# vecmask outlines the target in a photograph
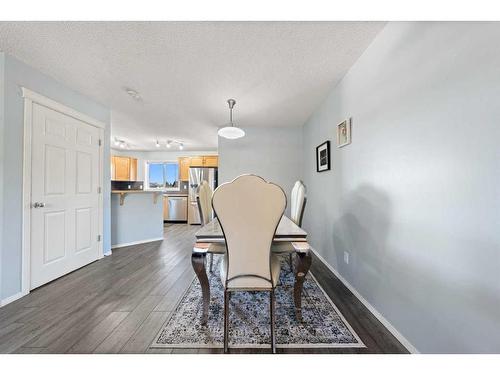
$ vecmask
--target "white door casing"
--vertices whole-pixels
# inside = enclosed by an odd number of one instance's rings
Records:
[[[23,290],[24,294],[37,287],[102,257],[102,170],[103,166],[101,141],[103,130],[98,122],[91,124],[88,117],[23,88],[25,98],[25,164],[23,194],[24,198],[23,225]]]

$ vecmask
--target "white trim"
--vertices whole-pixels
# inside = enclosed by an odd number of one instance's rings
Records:
[[[105,256],[104,251],[104,185],[104,167],[105,163],[104,156],[104,137],[105,133],[104,128],[100,128],[99,131],[99,170],[99,183],[100,191],[99,189],[98,210],[98,225],[100,233],[99,252],[99,260]],[[111,250],[108,251],[111,252]]]
[[[29,293],[19,292],[15,294],[0,301],[0,307],[2,307],[15,301],[16,300],[21,298],[28,294]]]
[[[135,245],[152,242],[165,240],[164,239],[164,237],[158,237],[160,238],[155,238],[137,241],[135,241],[127,243],[115,244],[110,247],[113,249]],[[104,254],[107,255],[109,254]]]
[[[106,126],[106,124],[91,117],[62,104],[42,95],[28,89],[24,87],[21,87],[22,97],[57,111],[81,121],[85,122],[96,127],[104,129]]]
[[[321,262],[343,283],[358,299],[390,332],[410,353],[414,354],[418,354],[419,352],[388,320],[384,318],[382,314],[377,311],[348,281],[320,255],[316,250],[311,247],[310,249]]]
[[[32,161],[31,156],[32,130],[32,107],[33,101],[29,98],[25,96],[24,105],[24,128],[23,151],[23,188],[22,186],[23,198],[22,227],[22,278],[21,287],[22,293],[28,294],[30,291],[30,265],[31,261],[30,256],[31,220],[31,167]]]
[[[99,253],[97,259],[101,259],[104,255],[103,234],[104,236],[104,218],[103,214],[104,202],[103,198],[104,166],[104,132],[105,124],[73,109],[35,92],[21,86],[22,94],[24,101],[24,128],[23,151],[23,184],[22,188],[23,198],[22,223],[22,267],[21,292],[15,295],[21,294],[25,295],[29,293],[31,284],[30,277],[31,208],[31,175],[32,153],[32,121],[33,103],[39,104],[84,122],[99,129],[99,136],[101,140],[101,144],[99,147],[99,166],[100,170],[99,175],[101,191],[99,198],[99,229],[101,236],[101,240],[98,246]]]

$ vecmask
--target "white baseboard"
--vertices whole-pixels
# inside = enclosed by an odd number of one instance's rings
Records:
[[[158,237],[160,238],[155,238],[137,241],[127,243],[117,244],[112,245],[111,249],[114,249],[129,246],[141,244],[150,242],[159,241],[163,240],[165,238],[161,237]]]
[[[372,306],[351,284],[340,275],[338,271],[331,266],[315,249],[311,248],[312,251],[319,260],[341,281],[360,301],[391,333],[410,353],[414,354],[418,354],[419,352],[401,333]]]
[[[23,297],[28,294],[30,293],[22,292],[20,292],[15,294],[0,301],[0,307],[2,307],[13,302],[18,299]]]

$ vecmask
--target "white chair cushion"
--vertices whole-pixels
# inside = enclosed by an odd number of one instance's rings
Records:
[[[231,281],[227,284],[229,289],[271,289],[271,284],[267,281],[257,277],[239,277]],[[279,256],[275,254],[271,254],[271,270],[273,281],[274,287],[278,284],[281,267],[281,260]],[[220,264],[220,275],[223,285],[225,285],[227,273],[227,253],[223,258]]]
[[[225,244],[221,243],[196,243],[193,249],[195,253],[196,252],[201,253],[207,253],[205,252],[212,253],[223,254],[226,252],[226,248]]]

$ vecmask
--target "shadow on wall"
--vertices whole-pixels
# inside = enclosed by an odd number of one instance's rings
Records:
[[[409,327],[402,334],[411,340],[416,347],[425,348],[427,353],[497,353],[500,347],[482,339],[486,337],[500,337],[497,312],[500,308],[500,297],[497,286],[479,284],[471,269],[451,269],[439,259],[439,245],[433,228],[426,228],[427,232],[416,237],[408,247],[398,247],[398,223],[394,221],[394,206],[386,193],[369,185],[361,185],[348,195],[341,207],[342,216],[334,222],[332,230],[334,251],[339,271],[380,313],[396,327]],[[495,248],[492,244],[486,242],[466,244],[472,249],[490,252]],[[489,326],[480,327],[470,324],[478,315],[489,322]],[[344,263],[344,251],[349,252],[349,264]],[[434,332],[433,338],[420,334],[430,330]],[[432,207],[428,207],[428,213],[432,214]],[[456,326],[462,326],[463,330],[456,330]],[[409,217],[406,224],[412,224]],[[426,301],[424,306],[420,301]]]
[[[342,216],[333,225],[333,243],[340,272],[350,280],[356,280],[355,284],[364,285],[370,285],[372,291],[382,287],[380,275],[385,273],[384,264],[387,248],[386,240],[391,220],[392,205],[388,196],[383,192],[369,185],[362,185],[350,193],[341,208]],[[344,261],[344,252],[349,253],[349,266]]]

